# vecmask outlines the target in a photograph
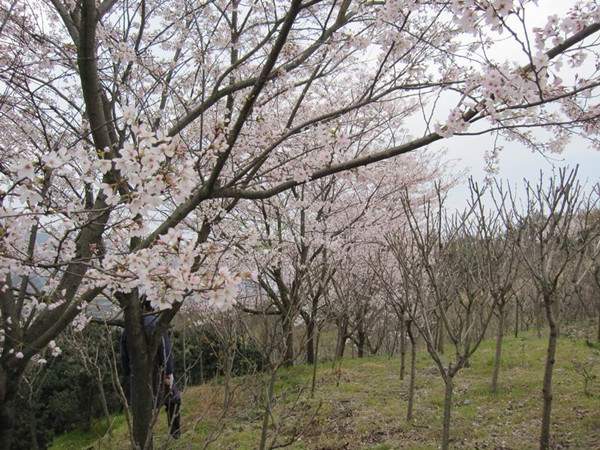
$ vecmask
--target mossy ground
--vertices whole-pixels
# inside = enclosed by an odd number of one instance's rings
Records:
[[[440,435],[443,400],[443,384],[428,355],[419,351],[414,420],[410,424],[405,420],[408,379],[399,380],[399,358],[375,357],[342,360],[341,371],[333,370],[331,362],[319,365],[315,398],[309,398],[312,367],[300,366],[278,372],[277,402],[272,415],[278,427],[269,428],[269,442],[283,443],[296,433],[298,437],[287,449],[415,449],[437,449]],[[485,341],[473,357],[470,366],[457,375],[451,430],[453,448],[468,449],[522,450],[537,448],[541,413],[541,384],[547,339],[528,334],[518,338],[505,338],[500,378],[501,388],[497,394],[490,393],[489,385],[494,349],[493,341]],[[260,439],[264,374],[235,379],[234,403],[226,414],[222,413],[222,387],[217,383],[191,387],[183,395],[183,412],[184,434],[179,441],[169,441],[166,436],[165,417],[161,415],[156,433],[156,447],[174,449],[256,449]],[[582,377],[574,370],[573,361],[583,362],[593,358],[600,359],[598,351],[579,339],[562,337],[559,344],[554,376],[553,447],[559,449],[600,450],[600,380],[591,385],[591,395],[584,395]],[[128,449],[127,426],[122,416],[117,416],[113,424],[112,437],[105,433],[100,423],[91,433],[69,433],[55,440],[53,449]],[[600,360],[594,369],[600,378]]]

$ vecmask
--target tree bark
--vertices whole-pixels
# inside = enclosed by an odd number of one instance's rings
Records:
[[[542,314],[543,314],[541,302],[537,297],[535,300],[535,309],[536,323],[537,337],[541,339],[542,335]]]
[[[404,318],[401,318],[400,325],[400,338],[399,342],[400,346],[400,379],[404,381],[405,373],[405,360],[406,354],[405,323]]]
[[[597,342],[600,343],[600,300],[598,303],[598,309],[597,326]]]
[[[312,298],[310,314],[309,319],[306,323],[307,329],[307,343],[306,341],[307,349],[307,364],[311,364],[315,362],[316,354],[317,352],[316,347],[318,344],[316,336],[318,332],[316,324],[317,318],[320,295],[314,295]]]
[[[312,317],[306,324],[306,332],[307,336],[306,341],[306,363],[310,365],[315,362],[315,323]]]
[[[415,390],[416,366],[416,345],[415,338],[412,331],[410,322],[408,322],[406,327],[411,346],[410,374],[408,394],[407,417],[407,421],[411,421],[413,417],[414,394]]]
[[[294,347],[293,324],[293,319],[288,311],[288,313],[282,316],[282,327],[284,336],[285,344],[284,358],[283,367],[289,367],[293,366],[294,362]]]
[[[318,329],[316,329],[315,344],[315,350],[314,355],[313,368],[311,386],[311,398],[314,398],[314,396],[316,385],[317,370],[318,360],[318,354],[319,346],[320,334]]]
[[[491,392],[496,394],[498,386],[498,380],[501,362],[502,345],[503,341],[504,319],[504,305],[498,305],[498,328],[496,337],[495,354],[493,371],[491,385]]]
[[[518,338],[519,328],[519,321],[520,319],[519,314],[519,310],[520,306],[518,300],[515,300],[515,316],[514,333],[514,337],[517,338]]]
[[[357,338],[356,342],[357,350],[357,354],[358,358],[363,358],[364,356],[364,350],[366,342],[366,334],[362,328],[363,327],[359,327],[359,329],[357,332]]]
[[[557,345],[558,331],[558,325],[554,313],[554,307],[553,303],[555,300],[547,296],[544,300],[544,307],[549,328],[549,333],[547,353],[545,366],[543,386],[543,410],[541,431],[540,438],[540,450],[550,450],[550,435],[551,415],[553,395],[552,383],[553,369],[555,362],[555,358]]]
[[[444,413],[443,418],[442,448],[442,450],[449,450],[450,433],[451,413],[452,408],[453,386],[453,377],[448,375],[445,381]]]
[[[124,309],[125,328],[127,335],[127,347],[130,363],[130,396],[129,400],[133,421],[133,440],[137,448],[141,450],[151,450],[153,446],[152,431],[152,422],[155,403],[155,383],[154,356],[151,351],[152,346],[142,324],[142,315],[141,306],[136,296],[127,295],[127,303]]]
[[[337,333],[335,358],[340,360],[344,356],[347,337],[347,330],[348,324],[347,320],[342,319],[337,325],[338,332]]]

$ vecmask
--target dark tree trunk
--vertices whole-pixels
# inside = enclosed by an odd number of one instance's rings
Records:
[[[313,364],[315,361],[315,322],[311,319],[306,325],[306,364]]]
[[[152,344],[143,327],[141,306],[137,299],[128,296],[126,305],[124,309],[125,328],[127,335],[127,347],[130,363],[130,384],[129,388],[130,396],[129,400],[133,421],[133,439],[137,448],[143,450],[150,450],[153,446],[152,434],[153,416],[155,404],[155,383],[154,357],[152,350]]]
[[[600,343],[600,300],[598,303],[598,309],[597,326],[597,342]]]
[[[282,316],[282,327],[284,336],[285,344],[284,358],[283,367],[289,367],[293,366],[294,362],[294,347],[293,324],[293,319],[288,311],[288,313]]]
[[[400,379],[404,381],[405,373],[405,362],[406,352],[405,323],[404,318],[401,318],[400,325],[400,338],[399,342],[400,346]]]
[[[550,432],[553,391],[552,386],[553,368],[555,363],[555,359],[559,330],[554,311],[555,307],[554,303],[556,300],[547,296],[544,300],[544,307],[549,328],[548,346],[544,373],[543,390],[543,410],[541,431],[540,438],[540,450],[550,450]]]
[[[358,358],[363,358],[364,356],[364,352],[366,341],[366,334],[362,328],[362,325],[357,331],[357,340],[356,338],[357,354]]]
[[[514,337],[517,338],[518,338],[519,328],[519,319],[520,321],[519,312],[520,306],[518,300],[516,300],[515,303],[515,316],[514,333]]]
[[[336,359],[340,359],[344,356],[347,337],[348,320],[343,319],[337,323],[338,333],[337,331],[336,347],[336,351],[335,355]]]
[[[496,393],[498,386],[498,380],[500,368],[501,360],[502,345],[503,341],[504,319],[504,305],[498,305],[498,328],[496,338],[495,354],[491,386],[492,393]]]
[[[541,302],[538,297],[535,300],[535,309],[536,323],[537,335],[541,340],[542,334],[542,327],[543,317],[542,319],[543,310]]]
[[[414,396],[415,390],[416,366],[416,345],[415,338],[413,334],[410,321],[408,322],[406,327],[411,346],[410,374],[408,394],[407,417],[407,421],[411,421],[413,417]]]
[[[453,378],[450,376],[448,376],[445,381],[444,413],[443,420],[442,446],[442,450],[449,450],[450,435],[451,413],[452,408],[453,388]]]
[[[310,365],[315,362],[315,324],[314,319],[311,318],[306,324],[306,332],[307,336],[306,341],[306,363]]]
[[[306,353],[307,364],[312,364],[315,362],[316,354],[316,350],[315,348],[317,344],[316,334],[319,332],[316,329],[317,313],[318,315],[319,298],[321,298],[317,295],[312,298],[310,315],[308,321],[306,321],[307,332],[306,349],[307,355]]]
[[[314,396],[316,385],[317,370],[318,360],[319,342],[320,338],[320,333],[318,329],[316,329],[315,332],[316,336],[315,337],[315,348],[313,366],[312,378],[311,385],[311,398],[314,398]]]
[[[0,449],[11,449],[14,428],[15,410],[14,400],[16,395],[18,385],[20,378],[20,374],[3,366],[0,366]]]

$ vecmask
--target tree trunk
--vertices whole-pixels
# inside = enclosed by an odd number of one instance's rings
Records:
[[[409,321],[406,327],[411,346],[410,374],[408,394],[407,417],[407,421],[411,421],[413,417],[414,394],[415,390],[416,364],[416,344],[414,336],[412,332],[411,325]]]
[[[541,302],[537,297],[535,300],[535,311],[536,321],[537,337],[541,339],[542,335],[542,315],[543,314]]]
[[[344,356],[347,337],[347,331],[348,323],[346,320],[342,320],[342,322],[338,324],[338,328],[336,344],[336,348],[335,359],[340,359]]]
[[[317,295],[312,298],[310,315],[309,319],[306,324],[307,326],[307,343],[306,341],[307,349],[306,347],[307,355],[307,364],[314,364],[316,356],[316,351],[315,347],[318,345],[316,335],[319,332],[316,329],[317,313],[318,315],[319,298],[321,298]]]
[[[16,374],[3,366],[0,366],[0,449],[11,449],[14,427],[15,414],[14,403],[14,399],[17,391],[17,387],[20,379],[20,374]]]
[[[491,386],[491,392],[496,394],[498,386],[498,380],[500,368],[501,360],[502,345],[503,341],[504,319],[504,305],[498,305],[498,328],[496,338],[495,354],[493,370]]]
[[[318,329],[316,329],[315,344],[315,350],[314,354],[313,369],[311,385],[311,398],[314,398],[315,389],[316,385],[317,367],[318,363],[318,353],[319,347],[320,333]]]
[[[597,342],[600,343],[600,300],[598,303],[598,309],[597,326]]]
[[[357,333],[357,339],[356,343],[357,349],[357,354],[358,358],[363,358],[364,356],[364,350],[366,342],[366,334],[360,327]]]
[[[445,386],[444,409],[443,423],[442,444],[442,450],[449,450],[450,433],[451,411],[452,407],[453,387],[453,376],[448,376],[445,380]]]
[[[139,361],[132,361],[131,398],[131,408],[133,419],[133,425],[134,441],[139,449],[148,450],[152,449],[153,445],[152,438],[152,422],[154,409],[153,368],[151,363],[144,361],[144,356],[133,358]]]
[[[293,324],[293,319],[289,311],[288,313],[282,316],[282,326],[285,342],[285,347],[283,367],[289,367],[293,366],[294,362],[294,347]]]
[[[514,337],[517,338],[518,338],[519,328],[519,319],[520,321],[519,314],[519,310],[520,306],[518,300],[516,300],[515,303],[515,318],[514,333]]]
[[[440,354],[444,354],[445,349],[444,336],[444,326],[442,321],[441,318],[438,325],[437,344],[437,349]]]
[[[347,337],[346,336],[339,333],[337,338],[336,349],[336,359],[340,359],[344,356]]]
[[[151,344],[147,338],[142,321],[141,305],[137,299],[128,296],[127,303],[124,309],[125,328],[127,335],[127,347],[130,363],[130,396],[129,400],[133,421],[133,441],[138,450],[150,450],[153,446],[152,434],[153,416],[155,404],[155,381],[154,359],[151,353]]]
[[[315,362],[315,322],[312,317],[306,324],[306,363],[310,365]]]
[[[405,371],[405,358],[406,354],[405,323],[403,316],[400,322],[400,342],[399,340],[400,347],[400,379],[404,381]]]
[[[552,384],[553,370],[557,345],[558,331],[558,325],[554,313],[553,302],[552,298],[546,297],[543,301],[549,328],[549,333],[547,353],[544,375],[543,390],[543,411],[540,441],[540,450],[549,450],[550,446],[550,436],[551,414],[553,395]]]

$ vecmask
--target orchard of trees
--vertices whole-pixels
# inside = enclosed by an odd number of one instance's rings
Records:
[[[340,363],[350,341],[358,357],[385,351],[401,355],[401,376],[409,376],[407,420],[413,418],[416,345],[423,345],[445,386],[442,449],[450,448],[454,386],[482,341],[494,334],[496,348],[489,386],[494,393],[502,383],[502,344],[505,333],[531,328],[548,337],[545,368],[539,379],[541,421],[539,449],[551,449],[554,363],[562,323],[594,320],[600,343],[600,185],[580,184],[576,170],[561,170],[514,187],[495,179],[482,186],[472,181],[465,211],[454,211],[445,205],[446,192],[459,181],[442,154],[429,146],[437,141],[491,135],[493,141],[545,153],[562,151],[572,138],[597,149],[600,107],[597,102],[600,7],[596,1],[573,1],[567,15],[544,17],[542,26],[532,25],[538,6],[535,0],[288,0],[284,1],[206,0],[0,0],[0,449],[20,444],[17,422],[25,397],[33,405],[40,391],[39,373],[67,347],[102,395],[97,414],[111,417],[115,403],[123,404],[132,448],[151,449],[157,413],[152,394],[152,366],[161,335],[171,327],[189,338],[206,326],[214,349],[214,368],[200,371],[196,383],[216,374],[224,376],[224,415],[235,393],[229,379],[243,373],[262,373],[266,388],[260,449],[275,448],[271,410],[278,369],[303,361],[314,364],[313,395],[322,330],[336,328],[334,360]],[[128,398],[119,384],[114,325],[125,328],[134,382]],[[148,334],[143,328],[142,296],[157,309],[157,326]],[[89,310],[100,299],[111,301],[115,315],[109,320],[92,319]],[[184,376],[191,374],[185,345],[204,347],[182,336]],[[34,417],[29,420],[31,442],[37,442]],[[487,152],[492,163],[500,145]]]

